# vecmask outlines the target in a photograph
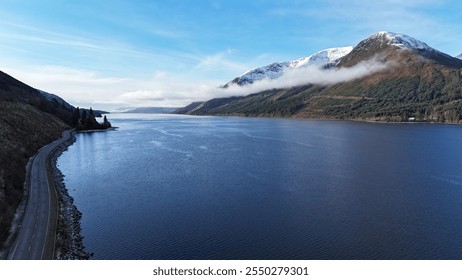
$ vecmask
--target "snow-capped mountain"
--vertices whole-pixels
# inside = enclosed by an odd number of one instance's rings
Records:
[[[462,59],[462,52],[460,55],[456,56],[456,58]]]
[[[229,82],[221,87],[226,88],[232,85],[237,85],[241,86],[251,84],[257,81],[265,79],[277,79],[284,75],[287,71],[291,71],[310,66],[317,66],[323,69],[334,67],[351,67],[362,61],[366,61],[374,58],[377,54],[381,54],[383,59],[387,53],[397,55],[394,50],[397,48],[415,53],[424,58],[436,61],[441,64],[451,67],[460,67],[460,61],[427,45],[426,43],[404,34],[384,31],[373,34],[363,40],[355,47],[330,48],[320,51],[309,56],[286,62],[277,62],[248,71]],[[457,57],[462,60],[462,54]],[[383,51],[388,50],[388,52]]]
[[[279,77],[291,67],[290,72],[299,71],[303,74],[294,79],[289,75],[288,82],[283,78],[267,84],[267,87],[250,87],[242,92],[248,95],[217,98],[203,102],[195,102],[176,112],[184,114],[240,116],[293,117],[355,119],[385,121],[421,121],[462,123],[460,108],[462,101],[457,92],[462,86],[460,74],[462,63],[461,55],[456,58],[435,49],[423,42],[403,34],[388,32],[378,32],[362,40],[353,48],[333,56],[326,50],[305,58],[289,62],[272,64],[250,71],[232,81],[233,84],[245,83],[246,79],[251,82],[261,78]],[[312,64],[326,66],[331,60],[334,65],[332,67],[338,70],[319,74],[331,77],[337,75],[348,78],[340,80],[331,80],[326,84],[324,79],[316,80],[317,74],[304,80],[305,74],[309,75],[313,71],[300,71],[303,66]]]
[[[242,85],[252,84],[256,81],[267,79],[276,79],[282,76],[286,71],[309,66],[318,66],[322,68],[330,68],[338,65],[344,57],[348,57],[342,65],[347,67],[355,64],[361,60],[365,60],[364,54],[368,52],[373,56],[379,49],[389,47],[396,47],[410,51],[414,51],[427,58],[450,61],[449,56],[429,46],[423,42],[404,34],[384,31],[373,34],[358,44],[355,48],[351,47],[330,48],[320,51],[309,56],[286,62],[277,62],[248,71],[222,86],[226,88],[233,84]],[[360,53],[362,57],[357,57],[354,53]]]
[[[233,84],[241,86],[254,83],[256,81],[267,79],[276,79],[280,77],[287,71],[314,65],[321,68],[342,67],[349,67],[372,58],[383,50],[389,48],[397,48],[417,53],[424,58],[434,60],[449,67],[459,67],[459,62],[454,62],[454,58],[431,47],[425,43],[407,35],[393,32],[382,31],[373,34],[360,42],[356,47],[350,47],[330,48],[320,51],[309,56],[286,62],[277,62],[248,71],[229,82],[221,87],[226,88]],[[456,57],[462,60],[462,54]]]
[[[286,62],[278,62],[254,69],[246,72],[225,85],[225,88],[233,84],[244,85],[253,83],[256,81],[266,79],[276,79],[280,77],[289,69],[295,69],[309,66],[330,67],[335,66],[339,59],[348,54],[354,47],[348,46],[349,47],[332,48],[326,49],[315,53],[309,56]]]

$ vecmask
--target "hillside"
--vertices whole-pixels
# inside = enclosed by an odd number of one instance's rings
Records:
[[[23,185],[25,178],[25,167],[30,157],[35,154],[38,149],[60,136],[64,129],[70,125],[73,107],[66,103],[60,103],[60,99],[44,94],[0,71],[0,143],[0,197],[0,249],[8,235],[11,221],[18,205],[23,197]]]
[[[363,40],[347,54],[339,59],[335,66],[325,70],[326,76],[357,71],[362,66],[376,67],[368,73],[338,82],[308,83],[291,87],[272,89],[240,97],[220,98],[188,106],[188,110],[177,111],[190,114],[205,115],[266,116],[341,119],[352,119],[386,121],[406,121],[410,120],[423,121],[458,122],[462,120],[462,61],[432,48],[424,43],[405,35],[388,32],[378,32]]]

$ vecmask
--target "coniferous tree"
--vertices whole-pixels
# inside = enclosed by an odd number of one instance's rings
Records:
[[[87,130],[102,129],[106,129],[112,127],[111,123],[108,120],[106,116],[104,116],[103,123],[98,122],[95,116],[95,114],[92,108],[88,109],[81,109],[82,113],[80,114],[81,116],[80,121],[80,125],[76,125],[79,130]]]
[[[109,128],[111,127],[111,123],[107,120],[107,116],[105,114],[103,124],[104,129],[105,128]]]
[[[87,119],[87,126],[86,124],[87,129],[98,129],[102,127],[96,119],[93,111],[92,108],[90,108],[89,113],[89,115]]]
[[[88,119],[87,115],[87,111],[84,109],[82,113],[81,120],[81,127],[82,129],[86,129],[87,127],[87,120],[88,122],[87,118]]]
[[[78,107],[74,110],[72,120],[72,124],[74,127],[78,127],[80,123],[80,111],[79,107]]]

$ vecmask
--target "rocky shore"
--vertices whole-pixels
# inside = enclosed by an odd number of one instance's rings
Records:
[[[57,161],[59,157],[76,140],[74,133],[70,140],[65,142],[58,147],[54,151],[50,156],[49,161],[49,171],[56,190],[58,201],[58,211],[57,228],[54,258],[60,260],[86,260],[91,258],[93,254],[86,251],[83,242],[83,237],[81,234],[81,229],[80,220],[82,216],[81,213],[74,204],[74,200],[69,194],[64,183],[64,176],[58,168],[57,165]]]

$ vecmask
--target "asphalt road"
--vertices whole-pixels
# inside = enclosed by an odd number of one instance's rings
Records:
[[[8,255],[8,259],[13,260],[30,260],[53,259],[57,214],[57,199],[56,194],[48,169],[47,161],[51,152],[62,143],[71,137],[71,131],[65,130],[62,137],[42,148],[34,157],[29,172],[29,196],[22,222],[15,241]]]

